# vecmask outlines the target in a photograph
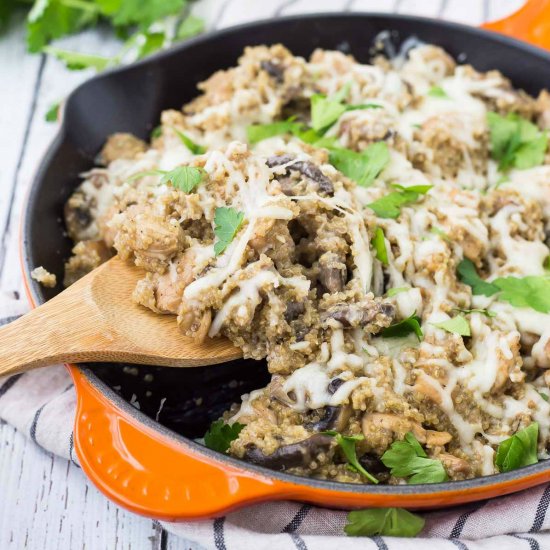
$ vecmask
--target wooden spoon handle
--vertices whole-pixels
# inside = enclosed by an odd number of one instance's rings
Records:
[[[143,275],[143,271],[115,257],[81,279],[51,300],[12,323],[0,329],[0,376],[22,372],[36,368],[62,362],[120,362],[179,367],[192,367],[224,362],[241,357],[241,351],[224,338],[210,339],[198,343],[181,335],[173,315],[159,315],[134,303],[131,296],[137,282]]]

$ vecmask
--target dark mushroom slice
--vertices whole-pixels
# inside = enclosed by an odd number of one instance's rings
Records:
[[[296,319],[305,312],[305,306],[304,302],[291,301],[287,304],[284,316],[285,320],[288,323]]]
[[[319,281],[327,291],[332,294],[343,290],[346,284],[347,278],[347,267],[341,256],[333,252],[326,252],[319,258]]]
[[[84,240],[91,237],[95,237],[95,234],[90,234],[93,218],[91,210],[95,205],[95,200],[85,194],[81,191],[76,191],[65,204],[64,209],[64,213],[65,223],[69,237],[74,241]]]
[[[395,309],[393,305],[387,302],[383,302],[378,300],[367,299],[354,303],[336,303],[321,314],[321,320],[325,323],[331,319],[337,321],[345,328],[354,327],[365,327],[370,326],[371,329],[380,329],[389,326],[395,315]]]
[[[327,390],[331,395],[335,393],[340,386],[344,383],[343,379],[337,377],[330,381],[329,386],[328,384]]]
[[[341,405],[337,406],[324,406],[322,418],[316,422],[306,426],[306,427],[318,432],[329,430],[335,430],[341,433],[345,429],[351,416],[352,410],[349,405]]]
[[[322,434],[316,434],[304,440],[296,443],[281,446],[276,451],[266,456],[256,445],[252,444],[248,445],[243,458],[247,461],[255,464],[275,470],[282,471],[292,468],[309,466],[320,454],[325,453],[329,450],[333,442],[333,437]]]
[[[272,61],[266,60],[260,62],[261,69],[268,73],[272,77],[279,83],[282,83],[284,80],[284,68],[277,64]]]
[[[318,191],[328,194],[334,194],[334,188],[330,179],[325,175],[323,173],[317,165],[309,161],[295,161],[287,167],[287,171],[296,171],[318,184]],[[293,158],[291,155],[278,155],[270,157],[266,160],[266,164],[271,168],[292,162]]]

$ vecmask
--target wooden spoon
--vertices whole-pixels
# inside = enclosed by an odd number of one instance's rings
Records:
[[[157,314],[133,302],[131,296],[137,281],[143,277],[144,271],[114,257],[84,277],[52,299],[14,322],[0,329],[0,376],[27,371],[39,367],[66,362],[120,362],[177,367],[192,367],[224,362],[241,357],[241,351],[225,338],[207,339],[200,345],[183,335],[178,328],[174,316]]]

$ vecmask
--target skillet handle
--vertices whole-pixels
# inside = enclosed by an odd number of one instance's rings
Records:
[[[506,18],[483,24],[484,28],[504,34],[542,48],[550,50],[550,0],[527,0],[521,8]]]

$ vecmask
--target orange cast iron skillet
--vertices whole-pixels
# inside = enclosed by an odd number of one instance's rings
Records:
[[[550,86],[550,56],[544,51],[492,32],[421,18],[368,14],[326,14],[286,18],[246,25],[201,37],[133,66],[105,73],[85,83],[71,95],[65,106],[60,132],[39,168],[27,203],[22,228],[22,262],[30,301],[37,305],[60,291],[41,288],[29,278],[29,269],[42,264],[62,278],[63,260],[69,254],[70,244],[59,221],[65,201],[78,182],[78,173],[89,168],[106,137],[116,131],[130,131],[144,138],[156,124],[162,109],[177,108],[196,94],[195,85],[216,70],[233,65],[246,45],[282,42],[296,54],[307,55],[316,47],[337,48],[352,52],[361,61],[368,59],[373,38],[385,29],[396,45],[413,35],[426,42],[437,44],[481,70],[497,68],[512,79],[515,85],[533,93]],[[245,505],[272,499],[293,499],[333,507],[399,506],[419,509],[448,506],[506,494],[550,481],[550,460],[508,473],[465,481],[411,486],[361,486],[302,478],[261,468],[207,449],[187,438],[165,427],[128,403],[98,373],[105,372],[116,378],[123,371],[113,366],[93,369],[69,365],[78,397],[74,436],[75,449],[85,473],[107,497],[133,512],[164,520],[180,520],[211,517]],[[530,1],[516,14],[488,27],[550,49],[550,0]],[[173,376],[197,376],[235,367],[220,366],[181,370]],[[214,378],[203,382],[206,397],[216,392],[218,387]],[[186,428],[219,416],[219,408],[208,419],[203,415],[189,421]],[[181,378],[181,391],[190,384]]]

